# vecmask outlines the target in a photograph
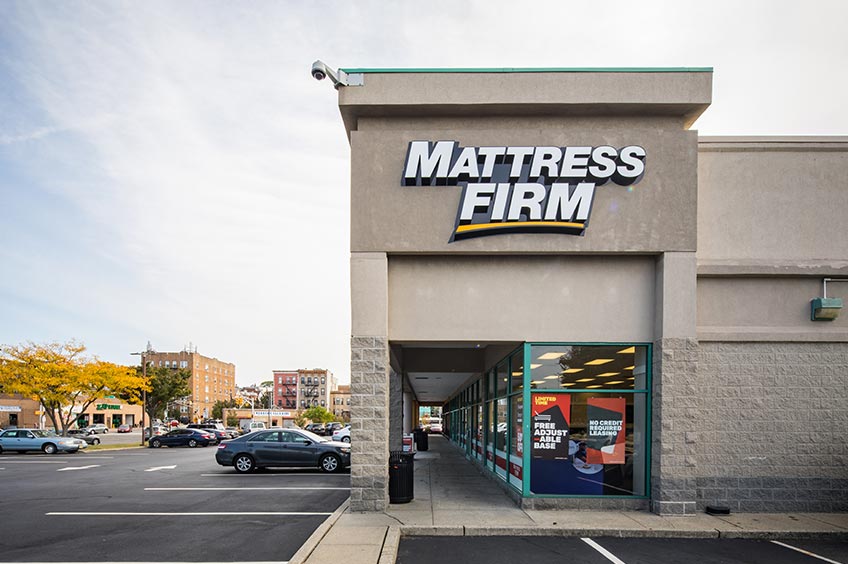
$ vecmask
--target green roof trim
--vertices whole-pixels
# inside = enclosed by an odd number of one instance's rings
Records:
[[[565,68],[551,67],[529,68],[508,68],[345,68],[339,69],[349,74],[384,73],[388,74],[393,73],[678,73],[713,72],[713,67],[591,67]]]

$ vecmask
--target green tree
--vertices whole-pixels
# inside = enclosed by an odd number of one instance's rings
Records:
[[[223,419],[223,410],[238,407],[238,402],[232,398],[228,400],[219,400],[214,403],[212,410],[212,417],[215,419]]]
[[[147,394],[147,407],[146,411],[151,420],[164,416],[164,412],[168,404],[177,399],[190,395],[189,380],[191,375],[190,371],[183,369],[175,369],[164,367],[156,367],[148,366],[147,373],[149,390]],[[137,367],[138,374],[142,374],[142,367]]]
[[[298,427],[303,428],[307,424],[308,420],[305,414],[304,410],[298,410],[295,415],[294,422]]]
[[[271,392],[266,392],[261,395],[258,401],[257,407],[259,407],[271,409],[273,401],[273,396]]]
[[[71,341],[64,343],[37,344],[32,342],[22,345],[0,345],[0,387],[7,393],[15,393],[38,400],[55,428],[65,434],[80,412],[84,411],[92,404],[105,395],[121,396],[131,402],[137,402],[139,392],[147,388],[147,384],[132,368],[102,361],[94,357],[85,357],[85,345]]]
[[[325,408],[320,406],[314,406],[307,409],[303,412],[304,417],[315,423],[325,423],[334,421],[335,416]]]

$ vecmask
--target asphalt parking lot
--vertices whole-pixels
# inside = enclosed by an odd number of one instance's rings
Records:
[[[0,454],[0,562],[227,562],[288,561],[314,530],[349,496],[350,473],[324,474],[315,469],[275,469],[247,475],[236,474],[233,469],[220,466],[214,460],[215,447],[91,451],[74,454]]]
[[[575,564],[692,564],[813,564],[817,562],[848,563],[848,542],[786,540],[781,543],[763,540],[707,539],[607,538],[601,537],[588,539],[552,537],[412,537],[400,539],[397,564],[447,564],[477,562],[489,564],[506,564],[527,563],[540,564],[569,562]],[[802,553],[798,549],[812,552],[815,556]]]

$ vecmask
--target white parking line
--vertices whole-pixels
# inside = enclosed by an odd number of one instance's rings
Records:
[[[71,461],[66,460],[62,461],[52,460],[14,461],[8,460],[10,461],[4,461],[5,464],[67,464]]]
[[[152,467],[145,470],[145,472],[150,472],[168,469],[174,469],[178,466],[176,465],[172,465],[170,466],[166,466]]]
[[[606,558],[615,564],[626,564],[621,560],[619,559],[611,553],[590,538],[580,538],[582,540],[601,554]]]
[[[843,564],[839,562],[828,558],[827,558],[806,550],[778,541],[772,540],[771,542],[775,544],[798,552],[817,559],[833,564]]]
[[[328,516],[333,514],[326,512],[47,512],[45,516]]]
[[[319,487],[313,486],[305,487],[300,487],[152,487],[144,488],[145,491],[237,491],[254,491],[277,490],[342,490],[346,491],[351,489],[348,487]]]
[[[87,465],[89,466],[75,467],[66,467],[58,469],[56,470],[59,471],[80,470],[93,468],[100,467],[100,465]]]

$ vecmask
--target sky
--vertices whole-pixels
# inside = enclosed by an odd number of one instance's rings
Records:
[[[199,353],[234,363],[240,386],[269,379],[273,369],[328,368],[343,382],[349,381],[350,296],[349,275],[349,150],[332,85],[310,77],[311,62],[320,58],[333,68],[466,67],[714,67],[713,104],[693,127],[703,135],[847,135],[848,41],[841,28],[848,19],[848,3],[840,1],[580,2],[433,1],[429,2],[341,1],[161,2],[6,0],[0,3],[0,344],[78,340],[101,359],[126,364],[138,362],[130,353],[151,344],[158,351],[178,351],[192,344]]]

